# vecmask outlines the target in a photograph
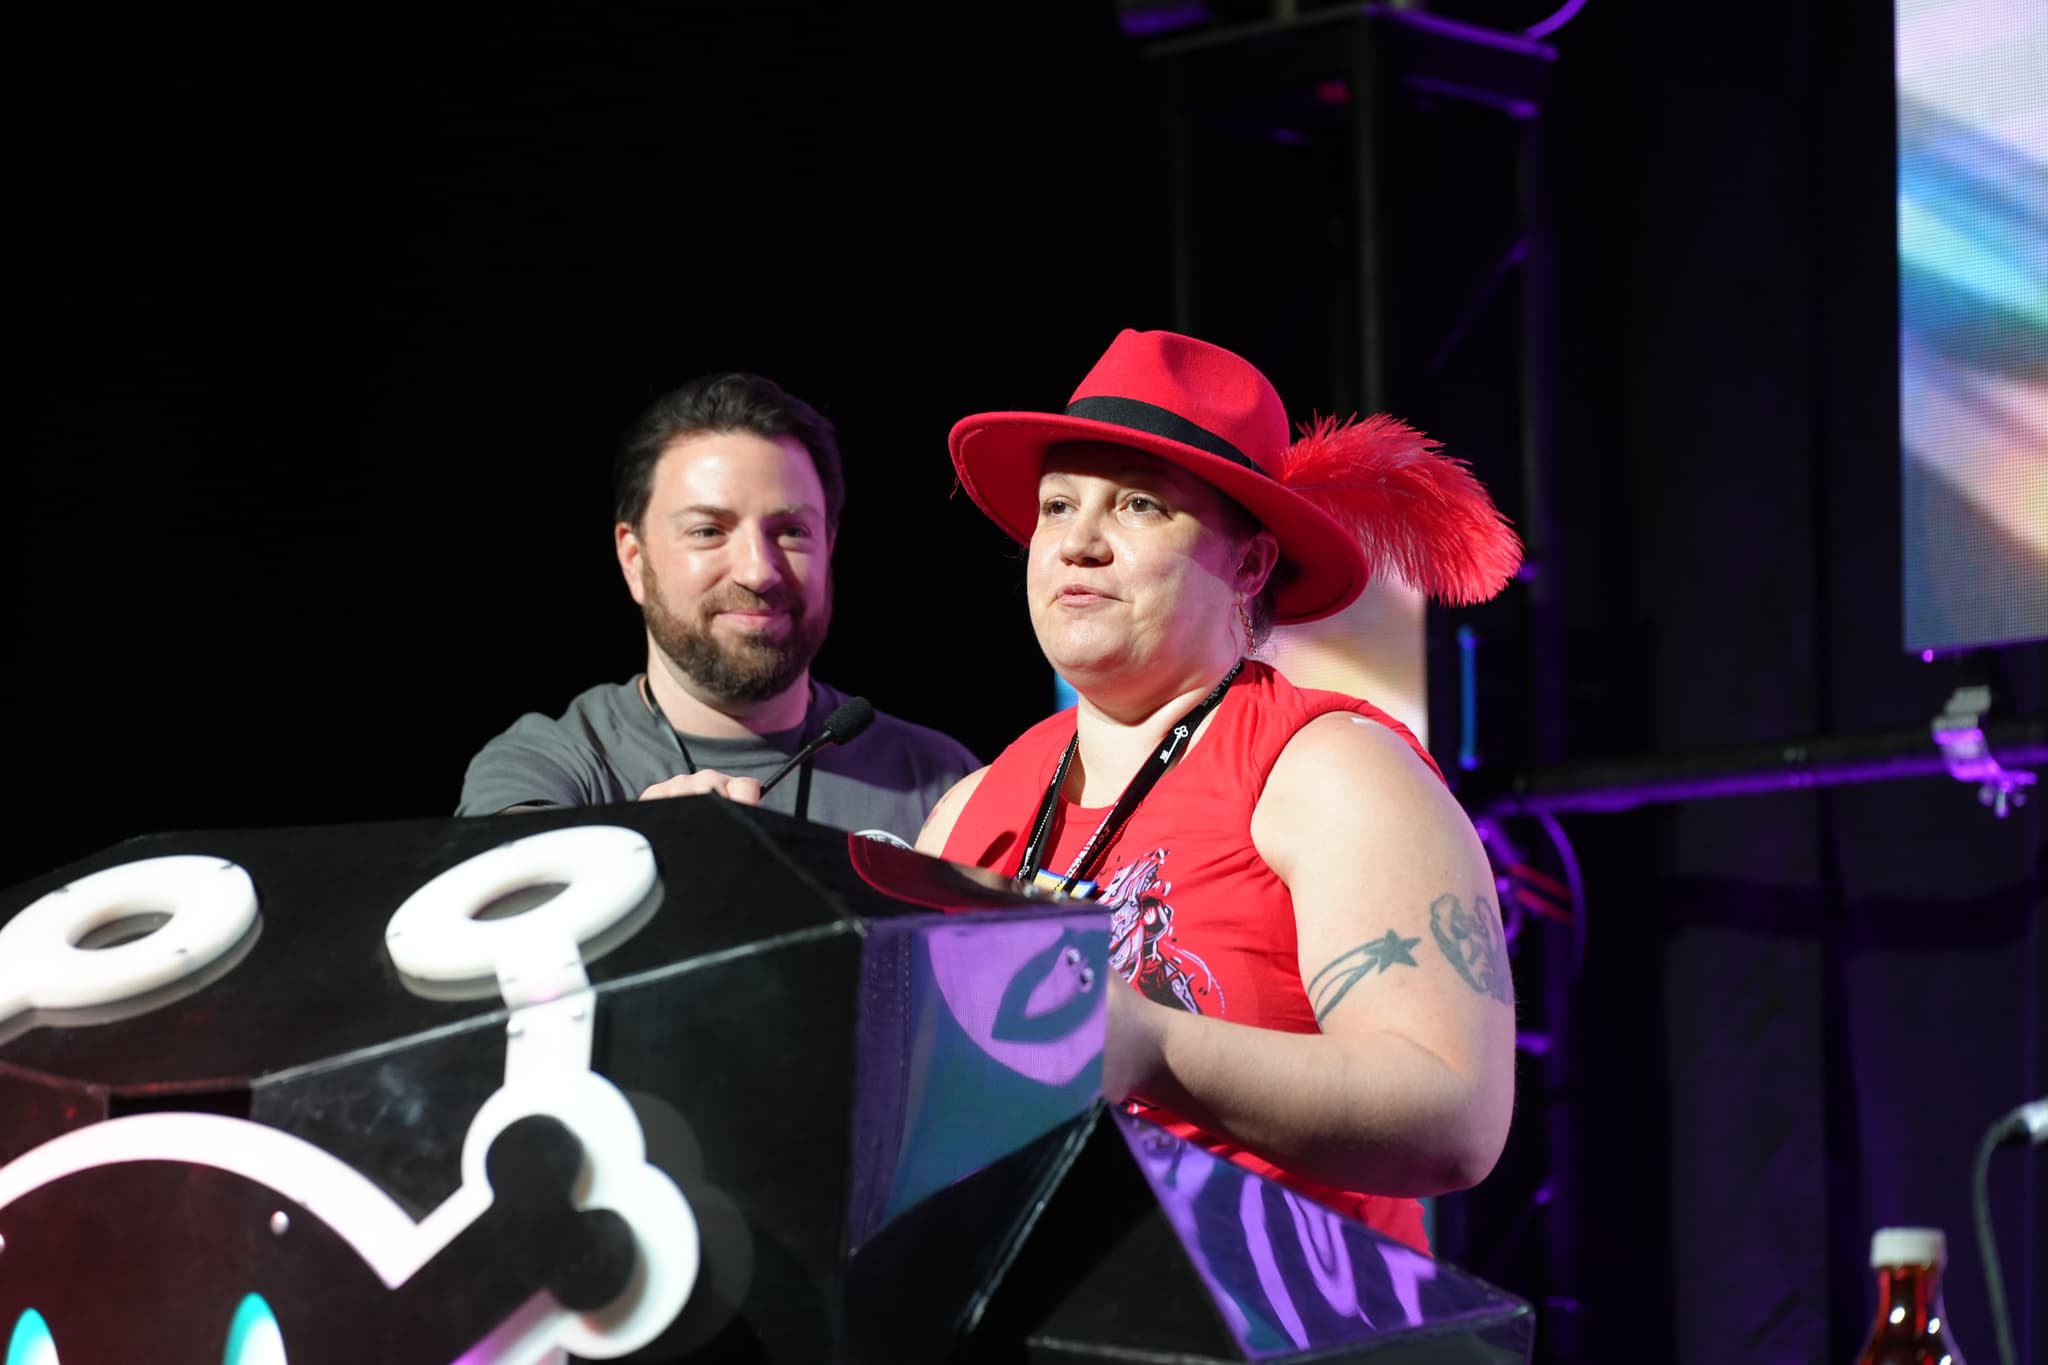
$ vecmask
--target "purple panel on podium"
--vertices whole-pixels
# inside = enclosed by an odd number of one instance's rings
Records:
[[[1105,1019],[1107,916],[1102,913],[1039,914],[1019,909],[999,917],[968,915],[875,922],[865,943],[857,1049],[856,1144],[847,1237],[854,1250],[916,1202],[988,1167],[1086,1112],[1098,1099]]]
[[[1460,1271],[1137,1118],[1117,1111],[1115,1121],[1178,1239],[1247,1358],[1265,1361],[1311,1351],[1318,1359],[1366,1357],[1401,1343],[1446,1336],[1479,1336],[1505,1353],[1495,1359],[1524,1359],[1533,1341],[1534,1319],[1527,1305]]]

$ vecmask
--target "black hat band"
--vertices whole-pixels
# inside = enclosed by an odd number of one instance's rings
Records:
[[[1270,478],[1266,470],[1230,442],[1169,410],[1141,400],[1112,396],[1090,396],[1073,401],[1064,410],[1065,416],[1104,422],[1199,449]]]

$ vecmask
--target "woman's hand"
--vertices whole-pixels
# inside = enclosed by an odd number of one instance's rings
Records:
[[[1105,1097],[1113,1102],[1147,1097],[1148,1085],[1164,1068],[1164,1025],[1169,1022],[1170,1010],[1149,1000],[1113,973],[1108,979],[1108,1000],[1101,1083]]]

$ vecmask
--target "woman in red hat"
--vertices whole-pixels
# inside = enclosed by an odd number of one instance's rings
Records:
[[[1520,561],[1516,539],[1466,469],[1399,422],[1317,423],[1295,441],[1274,388],[1242,357],[1172,332],[1122,332],[1060,413],[1001,412],[964,418],[950,436],[958,478],[979,507],[1028,548],[1027,599],[1040,646],[1081,701],[1037,726],[941,800],[919,838],[920,849],[1095,899],[1111,912],[1111,967],[1136,989],[1112,992],[1104,1090],[1177,1133],[1426,1251],[1417,1197],[1475,1184],[1498,1158],[1510,1118],[1514,1043],[1512,989],[1489,865],[1470,823],[1412,733],[1366,701],[1300,688],[1252,656],[1271,624],[1316,620],[1350,604],[1375,572],[1394,572],[1444,599],[1474,602],[1499,591]]]

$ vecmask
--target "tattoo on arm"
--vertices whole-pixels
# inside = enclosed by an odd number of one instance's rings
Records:
[[[1484,896],[1476,897],[1469,912],[1455,895],[1445,893],[1433,902],[1430,912],[1430,926],[1437,945],[1467,984],[1476,992],[1512,1006],[1513,1000],[1512,980],[1499,919],[1490,902]]]
[[[1339,956],[1323,968],[1309,983],[1308,993],[1319,1025],[1360,980],[1377,972],[1383,973],[1395,965],[1418,966],[1410,950],[1422,940],[1418,938],[1401,938],[1391,928],[1382,938],[1369,941]]]

